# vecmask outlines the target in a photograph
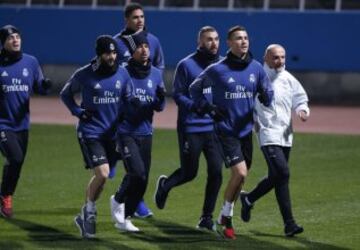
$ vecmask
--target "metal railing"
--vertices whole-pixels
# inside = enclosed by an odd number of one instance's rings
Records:
[[[196,10],[211,8],[216,8],[232,10],[243,9],[253,9],[267,11],[273,9],[290,9],[300,11],[305,11],[309,9],[323,9],[332,10],[338,12],[344,10],[360,10],[360,0],[259,0],[255,1],[243,0],[220,0],[216,1],[212,0],[189,0],[187,1],[181,0],[103,0],[40,0],[0,0],[0,7],[2,4],[19,5],[25,5],[29,7],[41,5],[45,5],[54,6],[62,8],[68,6],[72,6],[77,5],[95,8],[103,6],[114,6],[121,7],[131,2],[140,2],[145,7],[151,6],[152,7],[161,9],[172,8],[184,8]]]

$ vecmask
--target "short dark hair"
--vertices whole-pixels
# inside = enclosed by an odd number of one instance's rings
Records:
[[[227,40],[231,39],[232,34],[236,32],[237,31],[243,31],[247,32],[245,28],[245,27],[238,25],[232,27],[228,30],[227,39]]]
[[[125,7],[124,14],[125,18],[131,17],[129,16],[131,15],[133,11],[138,10],[138,9],[143,10],[143,8],[141,4],[134,2],[133,2],[129,4]]]
[[[199,30],[198,35],[198,41],[204,33],[209,32],[217,32],[217,31],[214,27],[210,26],[204,26]]]

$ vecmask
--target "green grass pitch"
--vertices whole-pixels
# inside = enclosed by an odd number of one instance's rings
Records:
[[[154,249],[197,249],[201,250],[216,249],[360,249],[360,136],[296,134],[294,147],[290,158],[291,174],[290,184],[294,214],[299,224],[304,226],[305,232],[296,238],[283,238],[283,227],[273,191],[256,203],[250,223],[244,223],[239,219],[240,208],[236,203],[234,221],[238,239],[231,241],[225,241],[213,234],[197,231],[195,227],[201,212],[206,177],[204,159],[202,159],[198,178],[192,182],[172,190],[165,209],[157,210],[152,199],[157,177],[161,174],[169,174],[179,166],[176,130],[156,130],[154,135],[152,167],[149,184],[145,199],[154,213],[154,218],[142,220],[134,219],[134,224],[144,231],[139,234],[127,234],[118,232],[111,221],[109,209],[109,198],[116,190],[124,173],[122,163],[118,164],[117,176],[108,182],[97,206],[98,211],[97,236],[95,240],[82,240],[72,220],[79,211],[84,199],[84,190],[90,177],[90,172],[84,170],[74,127],[68,126],[33,125],[30,134],[29,150],[18,187],[14,199],[14,218],[10,220],[0,219],[0,249]],[[244,188],[251,189],[266,172],[266,166],[255,142],[253,165]],[[224,180],[214,216],[218,214],[222,201],[224,185],[228,179],[228,170],[224,169]],[[4,157],[0,157],[1,165]]]

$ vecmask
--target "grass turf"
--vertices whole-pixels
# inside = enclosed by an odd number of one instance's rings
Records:
[[[237,239],[233,241],[225,241],[213,234],[201,232],[195,229],[201,212],[206,176],[204,159],[202,159],[198,178],[192,182],[171,190],[165,210],[156,209],[152,199],[157,177],[161,174],[169,174],[178,167],[178,149],[175,130],[157,130],[154,135],[152,167],[149,184],[145,199],[155,214],[153,218],[142,220],[134,219],[134,224],[141,228],[143,232],[139,234],[126,234],[117,232],[111,221],[109,209],[109,198],[115,191],[120,182],[124,172],[120,161],[117,176],[108,182],[102,195],[97,204],[98,211],[97,238],[93,240],[82,240],[73,222],[74,216],[79,212],[84,199],[84,190],[91,175],[89,171],[84,171],[80,152],[73,126],[34,125],[31,130],[28,154],[14,199],[14,207],[15,217],[10,220],[0,219],[0,249],[200,249],[331,249],[360,249],[360,171],[358,167],[360,160],[360,136],[322,135],[297,134],[290,159],[291,173],[291,191],[294,214],[297,221],[306,228],[304,233],[294,238],[283,238],[283,226],[273,192],[258,201],[252,215],[251,223],[243,223],[239,218],[239,205],[235,206],[234,224],[237,232]],[[255,142],[253,165],[245,186],[247,190],[253,188],[266,171],[265,162]],[[217,208],[214,215],[216,218],[222,202],[223,190],[228,178],[228,170],[223,169],[224,183],[218,199]]]

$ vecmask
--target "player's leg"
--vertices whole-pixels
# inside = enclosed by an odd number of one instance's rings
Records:
[[[244,222],[249,222],[251,217],[251,210],[254,206],[255,202],[274,188],[275,183],[278,177],[278,168],[277,170],[274,154],[275,156],[274,146],[268,145],[270,146],[265,146],[261,147],[265,159],[267,163],[268,171],[268,175],[263,178],[252,191],[248,193],[244,192],[240,193],[240,199],[242,206],[241,213],[241,217]]]
[[[109,164],[107,163],[95,167],[94,170],[94,175],[89,182],[87,190],[87,201],[94,204],[98,199],[102,191],[107,179],[109,171]]]
[[[102,141],[97,139],[93,139],[79,138],[80,145],[85,163],[85,167],[88,169],[92,169],[94,174],[90,180],[86,189],[85,205],[81,208],[81,214],[75,217],[75,222],[79,229],[82,236],[88,238],[95,237],[96,231],[96,218],[97,214],[96,207],[96,202],[100,195],[102,191],[109,173],[109,167],[105,145]]]
[[[252,162],[252,154],[253,150],[252,139],[252,132],[240,139],[229,136],[228,135],[218,134],[219,139],[223,150],[225,163],[226,167],[230,168],[231,173],[230,178],[225,189],[224,200],[224,204],[221,211],[218,219],[218,223],[225,225],[224,234],[225,237],[233,239],[235,238],[235,234],[234,230],[232,226],[232,219],[234,203],[239,196],[239,192],[240,193],[249,169],[250,169]]]
[[[178,137],[180,160],[180,167],[176,170],[168,177],[164,176],[160,176],[158,179],[157,186],[154,197],[156,205],[159,209],[163,209],[165,205],[168,194],[172,188],[183,184],[192,180],[196,177],[198,171],[199,165],[199,160],[202,149],[203,144],[202,133],[185,133],[178,131]]]
[[[235,231],[232,224],[232,220],[234,203],[241,189],[241,186],[247,174],[247,168],[242,151],[241,145],[241,141],[239,139],[225,134],[219,133],[218,136],[222,150],[226,168],[230,168],[230,178],[226,186],[224,196],[224,202],[217,221],[220,225],[224,226],[223,232],[225,237],[231,239],[235,239]]]
[[[152,142],[152,136],[145,136],[143,137],[139,137],[140,143],[139,141],[140,150],[140,154],[144,163],[146,180],[145,181],[145,187],[147,187],[148,183],[148,179],[150,170],[151,162]],[[146,204],[144,200],[144,198],[142,198],[138,205],[134,214],[137,217],[141,218],[145,218],[153,216],[153,212],[150,209]]]
[[[112,179],[115,177],[117,168],[117,162],[121,160],[122,158],[121,154],[117,148],[117,142],[114,138],[114,140],[109,140],[109,144],[108,144],[106,149],[108,153],[109,155],[110,153],[109,160],[109,174],[108,179]]]
[[[285,235],[290,237],[303,232],[303,228],[301,226],[297,225],[293,216],[291,204],[289,185],[289,180],[290,176],[288,162],[290,152],[291,148],[289,147],[285,147],[275,146],[273,151],[275,152],[273,156],[273,163],[277,170],[278,175],[275,184],[275,193],[276,197],[283,220],[285,226],[284,231]]]
[[[122,231],[136,232],[140,230],[131,223],[130,217],[133,216],[135,211],[138,204],[142,198],[146,188],[146,172],[143,160],[142,159],[140,151],[140,146],[139,141],[135,138],[131,136],[121,135],[119,139],[120,147],[121,152],[123,157],[123,161],[126,167],[127,172],[119,188],[118,192],[115,193],[114,200],[117,204],[125,203],[124,220],[122,221],[116,221],[115,226]],[[126,188],[124,191],[124,180],[126,180]],[[117,218],[117,216],[113,216],[113,218]]]
[[[9,131],[0,131],[0,148],[1,152],[6,159],[4,166],[3,171],[0,194],[1,200],[1,208],[0,212],[3,216],[10,219],[13,215],[12,197],[16,189],[17,184],[20,177],[21,169],[26,155],[28,140],[28,131],[15,132]]]
[[[206,141],[204,147],[204,153],[207,164],[207,181],[206,185],[202,216],[201,216],[199,221],[198,228],[205,228],[209,230],[214,230],[214,223],[212,219],[213,217],[213,212],[215,208],[216,202],[221,185],[222,181],[222,167],[223,161],[221,152],[221,148],[213,132],[208,133],[204,134]]]

